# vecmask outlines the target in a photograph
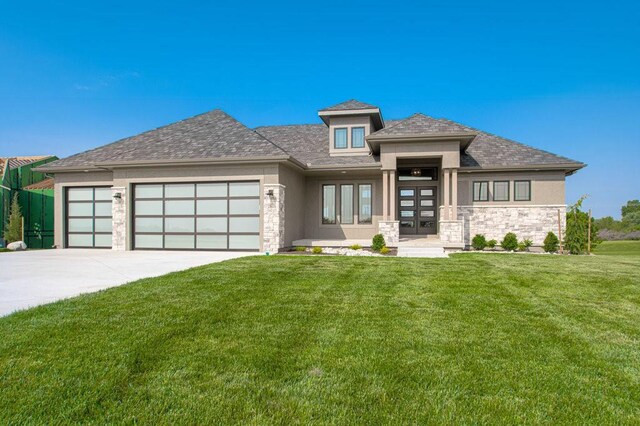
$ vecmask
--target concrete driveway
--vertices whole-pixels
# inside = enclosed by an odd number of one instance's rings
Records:
[[[255,254],[244,252],[187,252],[165,251],[124,251],[75,249],[44,250],[8,253],[0,253],[0,316],[6,315],[14,311],[116,286],[142,278],[157,276],[202,265]]]

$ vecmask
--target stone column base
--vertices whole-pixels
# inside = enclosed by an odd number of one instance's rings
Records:
[[[384,221],[380,220],[382,221],[378,221],[379,233],[382,234],[388,247],[397,247],[399,242],[399,221]]]
[[[464,222],[461,220],[440,220],[439,225],[439,235],[441,242],[447,244],[464,246]]]

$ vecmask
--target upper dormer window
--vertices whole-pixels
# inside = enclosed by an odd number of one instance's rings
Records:
[[[345,149],[348,147],[347,134],[348,136],[347,129],[348,128],[335,128],[334,131],[334,145],[336,149]]]
[[[351,147],[354,148],[364,148],[365,146],[365,128],[363,127],[352,127],[351,130]]]

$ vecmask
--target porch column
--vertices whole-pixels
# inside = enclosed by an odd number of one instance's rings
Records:
[[[458,204],[457,195],[458,186],[457,177],[457,169],[452,169],[452,180],[451,184],[452,188],[452,217],[453,221],[458,219],[457,208]]]
[[[385,170],[382,175],[383,185],[383,203],[382,220],[387,221],[389,217],[388,215],[389,193],[389,182],[388,175],[389,177],[389,172]]]
[[[389,220],[396,220],[396,202],[397,198],[396,191],[396,171],[392,170],[389,174],[390,183],[389,200]]]
[[[443,220],[449,220],[450,216],[449,214],[450,210],[449,206],[450,206],[449,196],[450,186],[449,173],[450,173],[449,169],[444,169],[443,172],[444,173],[443,180]]]

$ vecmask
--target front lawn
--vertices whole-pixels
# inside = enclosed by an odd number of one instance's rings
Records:
[[[312,256],[268,256],[244,258],[176,273],[25,311],[0,319],[0,417],[3,423],[71,423],[216,424],[225,423],[492,424],[537,423],[611,424],[640,422],[640,257],[520,255],[516,254],[457,254],[448,259],[365,258]]]
[[[640,256],[640,240],[629,240],[627,241],[604,241],[597,246],[594,251],[594,254],[600,255],[617,256]]]

